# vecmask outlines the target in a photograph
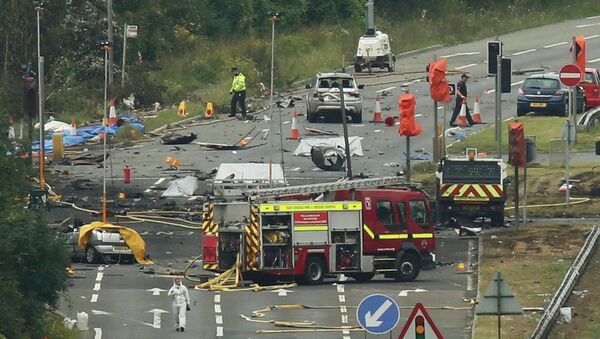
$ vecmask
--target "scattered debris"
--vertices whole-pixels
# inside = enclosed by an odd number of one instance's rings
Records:
[[[309,127],[305,126],[304,128],[307,132],[308,135],[325,135],[338,136],[339,134],[337,132],[329,130],[325,130]]]
[[[344,170],[344,166],[346,159],[343,150],[338,147],[334,147],[321,145],[316,145],[311,148],[311,159],[316,166],[321,169],[325,171],[340,171]]]
[[[188,135],[184,135],[173,133],[166,135],[162,137],[160,141],[162,144],[169,145],[175,145],[188,144],[197,139],[197,135],[193,133],[191,133]]]

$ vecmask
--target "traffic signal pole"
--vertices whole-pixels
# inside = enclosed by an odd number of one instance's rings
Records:
[[[501,139],[502,141],[501,132],[501,125],[502,121],[501,112],[501,78],[502,70],[501,72],[502,64],[502,55],[500,52],[497,57],[497,68],[495,90],[495,118],[496,122],[495,126],[497,146],[497,154],[499,159],[503,158],[502,157],[501,146]]]

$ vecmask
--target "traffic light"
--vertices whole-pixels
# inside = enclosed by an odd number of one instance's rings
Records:
[[[510,93],[511,91],[511,59],[504,59],[503,57],[502,61],[501,70],[501,93]]]
[[[525,145],[524,130],[524,125],[521,123],[513,123],[509,125],[509,163],[514,166],[523,167],[526,163]]]
[[[581,36],[576,37],[575,44],[575,49],[574,51],[577,67],[578,65],[584,77],[586,64],[585,57],[585,39],[583,35],[579,35]]]
[[[430,86],[430,95],[433,100],[439,102],[449,102],[451,98],[448,88],[448,82],[446,76],[447,63],[447,59],[441,59],[438,61],[432,62],[427,66],[428,72],[428,79]]]
[[[497,57],[498,55],[502,55],[502,45],[501,41],[488,41],[488,52],[487,56],[488,68],[488,74],[497,74]]]
[[[425,339],[425,324],[424,317],[421,315],[417,315],[419,316],[416,316],[414,321],[415,321],[414,327],[415,331],[415,339]]]

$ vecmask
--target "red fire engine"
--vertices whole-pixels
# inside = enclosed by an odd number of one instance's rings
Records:
[[[219,272],[232,267],[239,252],[242,259],[244,275],[257,282],[292,279],[308,284],[320,283],[327,274],[344,274],[360,281],[369,281],[376,273],[401,281],[411,281],[417,278],[420,270],[435,269],[434,259],[435,239],[428,196],[416,187],[403,185],[400,177],[379,178],[354,180],[340,182],[258,190],[250,193],[249,201],[237,202],[209,202],[204,205],[203,240],[203,269]],[[273,200],[287,196],[318,193],[329,192],[318,201],[310,200]],[[395,188],[367,188],[399,185]]]

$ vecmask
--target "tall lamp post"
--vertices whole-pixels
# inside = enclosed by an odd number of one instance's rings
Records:
[[[41,45],[40,22],[40,17],[43,10],[44,3],[41,1],[36,1],[34,2],[37,20],[37,48],[38,70],[38,103],[39,125],[39,168],[40,172],[39,177],[39,185],[44,190],[46,186],[44,172],[44,154],[45,146],[44,133],[45,131],[43,119],[44,103],[43,97],[44,81],[44,61],[41,55]]]
[[[104,53],[104,92],[103,125],[104,129],[103,138],[103,182],[102,205],[102,214],[103,222],[106,223],[107,221],[107,193],[106,184],[107,168],[106,164],[107,156],[108,122],[107,112],[108,108],[107,102],[109,74],[109,64],[109,53],[112,49],[111,43],[109,41],[100,43],[100,48]]]
[[[271,52],[271,63],[270,86],[270,106],[269,106],[271,114],[271,118],[273,116],[272,111],[273,107],[274,79],[274,55],[275,33],[275,26],[276,22],[279,18],[280,14],[279,12],[272,12],[268,14],[271,16],[272,26]]]

